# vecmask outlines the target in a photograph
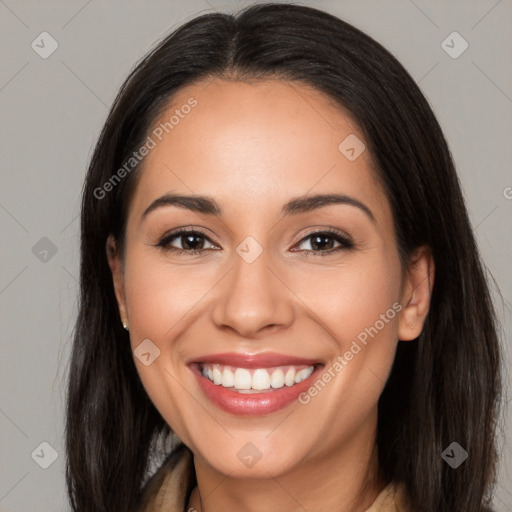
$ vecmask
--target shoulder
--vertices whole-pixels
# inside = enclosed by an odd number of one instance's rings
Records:
[[[138,512],[181,512],[185,509],[188,498],[195,483],[194,469],[192,453],[185,445],[181,444],[174,450],[169,455],[162,464],[146,483],[142,491],[141,499]]]

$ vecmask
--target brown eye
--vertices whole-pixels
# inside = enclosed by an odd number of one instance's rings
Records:
[[[192,230],[183,230],[167,235],[160,240],[156,246],[168,251],[178,251],[179,254],[183,253],[196,254],[210,248],[205,246],[208,243],[215,247],[207,236],[200,231]],[[177,244],[182,246],[175,247],[176,242]]]
[[[327,230],[329,231],[320,231],[312,233],[303,238],[299,244],[299,247],[305,244],[310,246],[309,247],[298,249],[299,251],[314,252],[318,253],[322,255],[331,253],[341,249],[350,249],[354,248],[353,242],[347,237],[337,232]]]

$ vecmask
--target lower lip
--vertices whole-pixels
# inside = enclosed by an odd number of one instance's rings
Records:
[[[310,387],[322,366],[316,367],[311,375],[303,381],[290,387],[286,386],[261,393],[254,393],[248,394],[232,391],[220,385],[216,385],[207,378],[204,377],[197,366],[193,365],[191,368],[197,379],[201,389],[209,400],[224,411],[233,414],[241,416],[257,416],[269,414],[283,409],[298,399],[299,395]]]

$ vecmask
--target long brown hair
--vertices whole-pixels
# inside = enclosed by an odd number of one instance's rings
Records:
[[[138,165],[106,193],[98,192],[146,138],[149,127],[178,89],[207,77],[253,78],[268,77],[306,83],[323,92],[348,111],[359,124],[392,208],[400,253],[405,262],[415,248],[425,243],[431,247],[437,271],[430,309],[423,332],[415,342],[399,343],[393,369],[379,402],[378,437],[379,462],[386,479],[405,483],[415,512],[482,512],[489,502],[496,471],[496,427],[501,387],[499,348],[496,317],[449,149],[435,116],[415,82],[397,60],[377,42],[349,24],[315,8],[288,4],[262,4],[249,7],[235,16],[216,13],[196,17],[168,36],[137,65],[124,83],[112,107],[95,148],[84,185],[81,221],[80,298],[69,377],[66,426],[67,482],[70,502],[74,512],[130,512],[135,509],[155,455],[156,440],[164,440],[171,430],[146,395],[136,371],[126,332],[122,329],[105,252],[106,239],[110,233],[122,244],[128,204],[138,173]],[[440,455],[454,441],[469,453],[468,459],[455,470]]]

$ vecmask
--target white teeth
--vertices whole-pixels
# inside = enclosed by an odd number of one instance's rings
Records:
[[[281,368],[277,368],[272,374],[270,378],[270,384],[272,388],[282,388],[284,385],[285,380],[283,371]]]
[[[295,378],[295,383],[298,383],[304,380],[310,376],[313,370],[311,369],[313,368],[306,368],[308,369],[303,369],[297,372]]]
[[[222,375],[222,386],[225,387],[233,387],[234,385],[234,375],[232,371],[228,368],[225,368]]]
[[[296,372],[294,368],[290,368],[286,373],[285,378],[285,382],[286,386],[292,386],[295,382],[295,376]]]
[[[237,368],[234,375],[234,387],[237,389],[244,390],[251,389],[251,376],[250,372],[246,369],[242,368]]]
[[[269,374],[266,370],[262,369],[257,369],[254,373],[252,377],[252,388],[256,390],[262,390],[270,388],[270,378]]]
[[[202,375],[207,378],[215,384],[242,392],[249,392],[283,388],[281,387],[285,386],[290,387],[301,382],[309,377],[314,370],[314,366],[305,367],[301,365],[298,370],[296,367],[290,366],[279,367],[267,369],[262,368],[251,370],[244,368],[235,368],[218,364],[210,364],[202,366]]]
[[[220,370],[216,367],[214,367],[213,370],[213,380],[214,384],[218,385],[222,383],[222,374]]]

